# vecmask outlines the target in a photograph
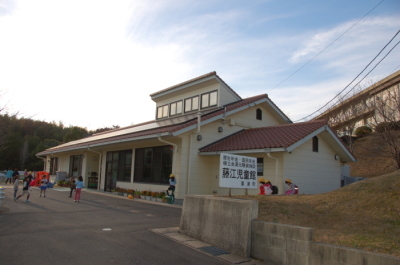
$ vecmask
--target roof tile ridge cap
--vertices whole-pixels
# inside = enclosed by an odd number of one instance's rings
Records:
[[[174,88],[187,84],[188,84],[195,81],[209,76],[216,75],[216,71],[213,71],[206,74],[199,76],[196,77],[185,81],[174,85],[163,89],[158,91],[151,94],[149,95],[152,96],[153,96],[171,89]]]

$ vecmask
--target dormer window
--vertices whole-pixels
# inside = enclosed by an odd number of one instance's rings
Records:
[[[194,110],[198,110],[199,106],[199,97],[197,96],[194,97],[185,99],[185,112],[189,112]]]
[[[170,116],[171,116],[179,114],[183,113],[182,112],[182,101],[176,101],[178,102],[171,103],[170,106]]]
[[[168,105],[163,105],[165,106],[161,106],[157,108],[157,119],[168,117]]]
[[[213,92],[206,93],[201,95],[201,108],[205,108],[218,105],[217,104],[217,91],[213,91]]]

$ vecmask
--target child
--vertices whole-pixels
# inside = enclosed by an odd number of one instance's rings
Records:
[[[284,181],[288,185],[289,189],[284,193],[287,195],[291,195],[298,194],[298,189],[297,185],[293,184],[291,180],[292,179],[288,179]]]
[[[75,186],[76,181],[75,181],[74,177],[71,177],[70,182],[70,193],[69,197],[72,197],[72,193],[76,188],[76,184]]]
[[[176,186],[177,182],[175,178],[174,174],[170,174],[169,178],[169,182],[170,186],[166,191],[167,195],[166,197],[169,197],[169,192],[167,191],[171,190],[173,194],[175,190],[175,184]]]
[[[42,181],[41,179],[40,193],[40,197],[42,196],[42,192],[44,193],[44,197],[46,197],[45,192],[46,194],[47,185],[48,181],[44,175]]]
[[[19,176],[16,176],[14,184],[14,200],[18,199],[17,198],[16,194],[17,196],[17,194],[19,182]]]
[[[16,200],[25,195],[26,193],[27,195],[27,197],[26,202],[30,202],[29,197],[30,197],[29,184],[29,180],[26,176],[26,178],[24,178],[23,185],[23,191],[22,195],[19,195],[16,199]]]
[[[78,179],[75,184],[76,184],[76,191],[75,193],[74,202],[78,202],[79,204],[80,199],[81,189],[85,187],[83,181],[83,177],[81,176],[79,176]]]

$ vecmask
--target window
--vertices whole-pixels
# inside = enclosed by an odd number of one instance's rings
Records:
[[[172,171],[172,166],[173,150],[171,146],[160,146],[156,147],[153,147],[136,149],[135,154],[135,159],[134,182],[144,182],[162,184],[169,184],[169,176]]]
[[[312,146],[313,152],[318,152],[318,140],[317,136],[314,136],[312,139]]]
[[[206,93],[201,95],[201,108],[205,108],[217,105],[217,91],[213,91],[213,92]]]
[[[257,176],[262,176],[265,174],[263,173],[264,165],[263,158],[257,158]]]
[[[106,171],[110,173],[109,175],[114,177],[115,180],[120,181],[129,181],[131,180],[132,158],[132,150],[123,150],[121,151],[117,151],[107,152],[106,165],[107,166]]]
[[[262,120],[262,110],[258,108],[256,111],[256,119],[258,120]]]
[[[51,158],[50,165],[50,174],[52,175],[56,175],[56,171],[58,171],[58,157],[54,158]]]
[[[198,110],[199,102],[199,97],[198,96],[194,97],[185,99],[185,112],[189,112],[194,110]]]
[[[178,101],[178,102],[171,103],[170,106],[170,116],[177,115],[177,114],[181,114],[182,112],[182,101]]]
[[[161,106],[157,108],[157,119],[164,118],[164,117],[168,117],[168,105],[163,105],[165,106]]]
[[[82,171],[83,155],[73,155],[75,156],[70,156],[70,172],[69,172],[71,177],[78,177],[82,175]]]

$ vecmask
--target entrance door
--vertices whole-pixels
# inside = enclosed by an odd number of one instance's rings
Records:
[[[106,169],[105,187],[104,191],[108,191],[110,192],[114,189],[116,188],[117,177],[118,169],[118,163],[117,161],[115,162],[107,162]]]

